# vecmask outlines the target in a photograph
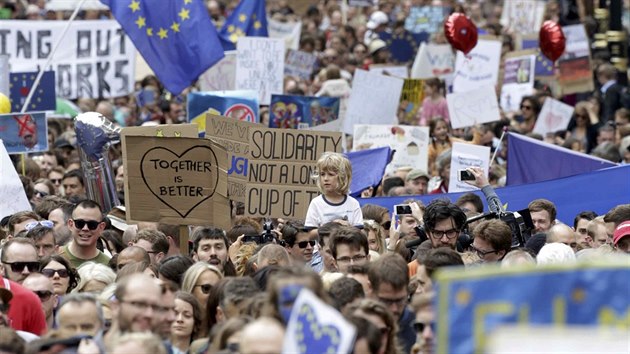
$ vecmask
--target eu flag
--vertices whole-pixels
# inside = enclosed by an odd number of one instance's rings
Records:
[[[50,110],[54,111],[56,107],[55,74],[54,71],[45,71],[37,88],[31,99],[26,111],[45,111]],[[10,98],[13,112],[20,112],[23,106],[37,76],[38,72],[22,72],[10,74]]]
[[[220,32],[221,39],[224,50],[235,50],[238,38],[243,36],[268,37],[267,20],[265,6],[265,0],[241,0],[238,5],[226,21]]]
[[[112,13],[121,25],[136,47],[164,85],[171,93],[178,94],[193,83],[201,74],[225,56],[216,29],[212,23],[202,0],[170,0],[166,1],[146,0],[100,0],[110,8]]]

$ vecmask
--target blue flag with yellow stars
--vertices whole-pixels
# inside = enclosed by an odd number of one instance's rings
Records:
[[[235,50],[238,38],[243,36],[268,37],[267,20],[264,0],[241,0],[230,16],[226,20],[224,25],[220,32],[221,39],[224,50]]]
[[[45,71],[36,89],[26,110],[27,112],[38,111],[56,110],[55,71]],[[21,112],[24,103],[31,90],[38,73],[39,72],[22,72],[10,74],[10,99],[13,112]]]
[[[101,0],[105,5],[109,6],[113,14],[144,58],[168,91],[174,94],[178,94],[193,83],[200,75],[225,56],[215,27],[212,23],[202,0],[174,0],[162,1],[140,0]]]

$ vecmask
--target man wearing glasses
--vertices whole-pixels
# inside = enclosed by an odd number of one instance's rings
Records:
[[[487,263],[500,262],[509,251],[510,253],[512,242],[512,233],[510,227],[503,221],[496,219],[481,221],[474,229],[474,240],[471,248],[478,256],[482,262]]]
[[[2,253],[0,257],[0,270],[4,277],[17,283],[21,284],[29,274],[38,272],[39,268],[39,262],[35,245],[33,240],[21,237],[16,238],[12,238],[3,245],[2,249]]]
[[[333,235],[330,240],[330,249],[335,262],[336,267],[339,272],[346,274],[349,266],[354,265],[365,265],[370,261],[369,254],[369,247],[367,237],[360,231],[356,228],[348,226],[341,226]]]
[[[72,213],[72,218],[68,220],[68,226],[72,232],[73,236],[73,240],[61,249],[60,255],[72,263],[73,267],[77,268],[86,262],[90,261],[106,265],[108,265],[109,257],[96,248],[96,246],[99,238],[105,227],[101,207],[96,202],[89,200],[85,200],[77,204]]]
[[[54,292],[53,285],[51,279],[39,273],[32,273],[24,281],[22,285],[36,294],[39,298],[41,302],[41,306],[44,311],[48,330],[53,328],[54,320],[53,310],[56,306],[58,301],[58,297]]]
[[[282,227],[282,237],[286,244],[285,246],[294,264],[299,265],[305,265],[309,266],[313,257],[314,248],[317,244],[317,233],[309,233],[301,222],[293,221],[289,221]]]
[[[448,247],[456,251],[458,237],[466,221],[466,215],[459,207],[447,200],[442,200],[438,199],[430,203],[426,209],[423,217],[425,230],[431,242],[432,248]]]
[[[0,314],[6,314],[1,316],[6,325],[17,331],[25,331],[40,336],[46,332],[46,325],[45,316],[38,298],[34,293],[17,283],[5,278],[0,274],[0,289],[2,289],[2,293],[12,293],[13,297],[8,299],[3,297],[0,306]]]

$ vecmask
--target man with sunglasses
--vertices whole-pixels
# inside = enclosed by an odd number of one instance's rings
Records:
[[[285,246],[294,264],[298,265],[302,265],[310,267],[310,264],[313,258],[314,249],[317,243],[317,233],[311,233],[307,231],[302,223],[298,221],[288,221],[282,229],[282,237],[285,242]]]
[[[31,239],[20,237],[10,239],[2,246],[2,253],[0,257],[0,270],[4,277],[17,283],[22,284],[25,278],[32,273],[38,272],[39,268],[39,260],[37,254],[37,250],[34,243]]]
[[[39,273],[31,273],[24,281],[22,285],[36,294],[39,298],[41,302],[41,306],[44,312],[48,329],[52,329],[54,324],[54,316],[53,311],[58,302],[58,297],[54,292],[54,291],[51,279]]]
[[[106,265],[108,265],[109,257],[97,249],[97,243],[105,227],[101,207],[95,202],[91,200],[85,200],[78,203],[75,207],[72,213],[72,218],[68,220],[68,226],[72,232],[73,236],[73,240],[62,248],[60,254],[71,262],[72,266],[77,268],[86,262],[90,261]]]

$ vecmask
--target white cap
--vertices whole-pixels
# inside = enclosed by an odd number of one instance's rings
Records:
[[[371,14],[371,15],[369,20],[367,24],[367,28],[372,30],[376,28],[380,25],[387,24],[389,21],[387,14],[381,11],[376,11]]]

